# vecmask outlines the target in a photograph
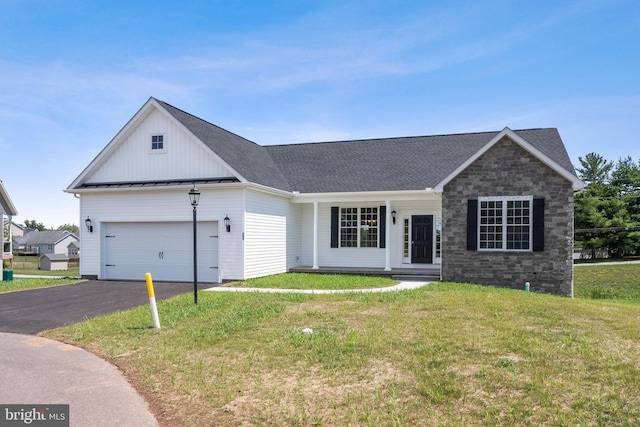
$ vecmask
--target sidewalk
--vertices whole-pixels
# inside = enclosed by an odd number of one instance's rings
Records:
[[[124,426],[157,427],[158,425],[147,404],[127,381],[119,370],[110,364],[85,350],[55,341],[39,337],[0,332],[0,370],[2,377],[0,384],[0,404],[69,404],[69,426],[110,427],[120,425]]]
[[[325,294],[348,293],[367,293],[388,292],[415,289],[426,285],[430,282],[415,281],[406,281],[390,287],[358,289],[348,290],[317,290],[295,289],[263,288],[249,288],[227,287],[223,286],[205,289],[205,291],[222,292],[250,292],[273,293],[290,293],[313,294]]]
[[[636,264],[640,263],[640,260],[635,260],[633,261],[619,261],[605,262],[583,263],[574,263],[574,267],[591,266],[615,265]]]

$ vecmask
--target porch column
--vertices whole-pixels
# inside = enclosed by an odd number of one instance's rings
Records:
[[[391,228],[392,224],[391,211],[391,203],[388,199],[385,203],[386,203],[386,216],[385,221],[386,225],[385,230],[385,243],[386,241],[385,250],[385,266],[384,271],[391,271],[391,267],[390,263],[391,257]]]
[[[318,202],[313,202],[313,264],[312,269],[319,269],[318,260],[318,220],[319,222],[318,215]]]

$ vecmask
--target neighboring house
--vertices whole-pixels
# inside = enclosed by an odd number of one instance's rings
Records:
[[[79,255],[79,242],[77,241],[73,241],[68,244],[67,249],[67,254],[69,258],[77,260],[77,259]]]
[[[2,226],[2,260],[8,259],[12,260],[12,232],[13,228],[11,225],[13,216],[17,215],[17,211],[10,198],[1,180],[0,182],[0,215]]]
[[[25,234],[33,230],[22,225],[16,223],[12,221],[11,223],[10,221],[11,233],[13,237],[16,237],[22,236]]]
[[[60,254],[69,255],[69,249],[70,245],[78,245],[79,238],[73,234],[63,230],[50,230],[40,231],[36,230],[15,239],[15,252],[20,254],[31,255]]]
[[[190,281],[193,277],[192,210],[187,193],[195,184],[201,193],[197,210],[198,281],[205,282],[244,279],[292,271],[358,271],[372,273],[422,273],[435,271],[445,280],[524,288],[526,280],[534,290],[572,296],[573,195],[585,185],[577,178],[557,129],[502,130],[496,132],[265,146],[261,146],[151,97],[65,191],[79,195],[82,245],[81,274],[86,277],[142,280],[147,271],[157,280]]]

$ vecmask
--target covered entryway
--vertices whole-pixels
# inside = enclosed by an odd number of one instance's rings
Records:
[[[412,231],[411,254],[411,264],[429,264],[433,263],[433,215],[412,215]]]
[[[102,278],[109,280],[144,280],[145,273],[151,273],[154,281],[193,281],[193,224],[189,222],[158,222],[156,223],[104,223],[102,227],[102,242],[104,249],[104,262],[102,268]],[[198,262],[198,282],[218,282],[218,222],[198,222],[197,258]]]

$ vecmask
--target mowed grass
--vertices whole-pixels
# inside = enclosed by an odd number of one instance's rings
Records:
[[[320,274],[296,273],[294,274],[280,274],[242,281],[228,283],[224,286],[233,287],[258,288],[271,288],[304,289],[325,290],[377,288],[394,286],[398,282],[389,278],[385,278],[372,276],[363,276],[340,274]]]
[[[640,302],[640,264],[628,264],[594,265],[582,264],[574,268],[574,293],[576,297],[594,299],[608,299],[632,301]]]
[[[152,404],[161,425],[336,426],[400,426],[431,425],[456,426],[513,425],[549,426],[604,425],[629,426],[640,424],[640,305],[638,300],[615,301],[565,298],[468,284],[437,283],[417,290],[387,293],[320,295],[201,292],[197,307],[189,294],[158,303],[162,329],[154,330],[148,306],[113,314],[45,333],[49,337],[85,347],[118,365]],[[640,265],[617,273],[622,284],[638,276]],[[576,295],[580,294],[582,272],[576,268]],[[279,287],[289,287],[290,275],[283,275]],[[313,334],[303,334],[304,327],[313,329]]]
[[[31,289],[65,285],[84,281],[84,280],[77,278],[18,278],[14,277],[12,281],[0,281],[0,293],[8,292]]]

